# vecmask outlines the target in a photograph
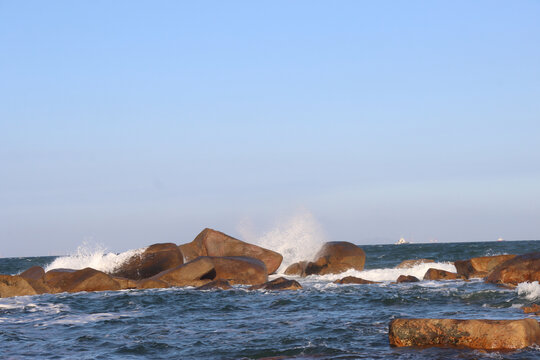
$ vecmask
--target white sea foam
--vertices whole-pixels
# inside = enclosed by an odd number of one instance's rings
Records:
[[[538,299],[540,299],[540,285],[538,281],[533,281],[535,282],[525,282],[518,284],[516,290],[519,296],[525,297],[526,299],[534,301]]]
[[[256,244],[262,247],[273,250],[283,255],[283,261],[277,273],[284,271],[290,264],[304,260],[312,260],[317,252],[326,241],[322,228],[317,222],[312,214],[308,212],[302,212],[279,224],[274,228],[259,235],[256,234],[244,224],[238,230],[245,241]]]
[[[45,271],[58,268],[81,269],[89,267],[105,272],[110,272],[117,268],[132,256],[141,254],[147,248],[143,248],[131,250],[118,254],[107,252],[103,246],[99,245],[91,246],[83,242],[83,245],[78,247],[76,253],[71,255],[57,258],[51,263],[45,267]]]
[[[321,275],[323,276],[314,275],[308,276],[308,278],[326,281],[333,281],[348,276],[352,276],[359,277],[366,280],[382,282],[387,281],[396,281],[400,275],[411,275],[416,277],[421,280],[429,268],[434,268],[451,272],[456,272],[456,269],[453,263],[441,262],[443,263],[423,263],[408,269],[389,268],[371,269],[361,271],[353,270],[352,269],[342,273],[337,274]]]

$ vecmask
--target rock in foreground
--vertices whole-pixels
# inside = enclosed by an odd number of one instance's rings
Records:
[[[420,280],[414,276],[410,275],[401,275],[397,278],[396,283],[404,283],[419,282]]]
[[[396,319],[391,321],[389,329],[389,340],[391,346],[416,346],[423,347],[430,346],[453,347],[466,347],[474,349],[495,350],[511,350],[520,349],[540,343],[540,324],[535,320],[530,318],[518,320],[466,320],[444,319]]]
[[[274,273],[279,267],[283,259],[282,255],[276,252],[251,244],[242,241],[215,230],[206,228],[190,243],[178,246],[183,255],[186,262],[193,260],[200,256],[225,257],[235,257],[239,256],[255,258],[263,262],[267,268],[268,274]]]
[[[282,277],[276,279],[265,283],[260,285],[256,285],[249,288],[249,290],[257,290],[261,289],[266,290],[298,290],[302,288],[302,287],[298,282],[294,280],[290,280]]]
[[[334,281],[335,284],[377,284],[381,282],[379,282],[371,281],[356,277],[352,276],[348,276],[341,279]]]
[[[423,278],[423,280],[453,280],[457,279],[457,274],[443,270],[433,268],[429,268],[426,272]]]
[[[472,258],[468,260],[459,260],[454,262],[457,272],[458,276],[465,279],[474,278],[482,278],[488,275],[494,268],[508,260],[513,258],[517,255],[500,255],[496,256],[489,256]]]
[[[540,252],[535,252],[517,256],[499,265],[490,273],[486,279],[486,282],[504,284],[516,285],[522,282],[527,282],[540,281]]]

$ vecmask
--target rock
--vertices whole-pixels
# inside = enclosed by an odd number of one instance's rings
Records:
[[[15,296],[36,295],[37,293],[35,289],[30,285],[26,279],[18,275],[0,275],[0,298],[11,297]]]
[[[61,292],[100,291],[119,290],[121,289],[120,285],[109,275],[97,270],[90,268],[86,268],[81,270],[57,269],[51,270],[45,273],[44,280],[47,286],[49,286],[52,293]]]
[[[171,287],[170,285],[163,281],[150,278],[148,279],[144,279],[137,282],[137,289],[152,289],[163,288],[167,288]]]
[[[452,280],[457,279],[457,274],[443,270],[433,268],[429,268],[431,269],[428,269],[423,278],[423,280]]]
[[[389,329],[389,340],[391,346],[418,346],[422,347],[429,346],[455,347],[459,348],[464,347],[487,350],[511,350],[520,349],[540,343],[540,325],[536,320],[528,318],[519,320],[466,320],[444,319],[395,319],[391,321]]]
[[[45,273],[44,269],[40,266],[34,266],[19,274],[19,276],[20,276],[27,280],[40,280],[44,278]]]
[[[350,276],[348,276],[341,279],[334,281],[335,284],[377,284],[381,282],[377,282],[366,280],[361,278]]]
[[[251,286],[248,290],[257,290],[261,289],[266,290],[298,290],[303,287],[298,282],[294,280],[290,280],[283,277],[280,277],[276,279],[259,285]]]
[[[527,282],[540,281],[540,252],[534,252],[514,257],[514,258],[506,261],[495,268],[491,272],[486,278],[486,282],[493,283],[517,285],[522,282]]]
[[[149,246],[143,253],[133,256],[118,268],[111,272],[111,275],[134,280],[139,280],[151,277],[161,272],[178,266],[183,264],[183,256],[178,246],[172,243],[160,243]]]
[[[427,259],[414,259],[410,260],[405,260],[396,266],[396,268],[401,269],[408,269],[420,264],[427,263],[433,263],[434,261],[435,260]]]
[[[119,285],[121,290],[134,289],[138,288],[138,282],[135,280],[119,277],[112,276],[113,280],[115,280]]]
[[[263,262],[267,268],[268,274],[274,273],[280,267],[283,257],[279,253],[251,244],[242,241],[215,230],[206,228],[190,243],[179,246],[180,250],[184,256],[186,262],[193,260],[200,256],[225,257],[249,257],[257,259]]]
[[[522,308],[523,312],[528,314],[531,313],[536,315],[540,315],[540,305],[536,304],[534,304],[530,306],[523,306]]]
[[[305,275],[322,275],[340,273],[352,269],[362,271],[365,263],[365,253],[360,247],[348,242],[326,242],[316,255],[314,262],[309,262],[306,266],[305,271]]]
[[[266,282],[268,278],[266,265],[261,261],[253,258],[245,257],[216,257],[204,256],[172,269],[168,270],[154,276],[152,279],[163,281],[171,286],[201,286],[212,280],[226,280],[233,284],[255,285]]]
[[[414,276],[410,275],[401,275],[397,278],[396,283],[406,283],[415,282],[419,282],[420,280]]]
[[[468,260],[459,260],[454,262],[457,272],[458,277],[461,277],[465,279],[474,278],[482,278],[488,275],[489,272],[499,265],[513,258],[517,255],[498,255],[496,256],[489,256],[472,258]]]
[[[220,280],[215,280],[208,283],[197,288],[195,289],[198,290],[213,290],[217,289],[226,290],[232,289],[232,287],[228,281],[226,280],[218,279]]]
[[[284,273],[286,275],[295,276],[301,276],[305,277],[306,276],[305,271],[306,268],[308,263],[307,261],[299,261],[301,262],[294,263],[287,267]]]

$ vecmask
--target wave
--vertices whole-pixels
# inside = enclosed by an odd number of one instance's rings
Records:
[[[52,269],[65,268],[78,270],[90,267],[107,273],[113,271],[133,256],[141,254],[147,248],[143,248],[131,250],[118,254],[109,252],[102,245],[95,245],[91,246],[85,243],[83,245],[79,246],[74,254],[66,256],[58,257],[45,267],[45,271],[48,271]]]
[[[354,270],[352,269],[342,273],[337,274],[319,275],[311,275],[307,277],[309,279],[327,281],[334,281],[347,276],[353,276],[372,281],[385,282],[396,281],[400,275],[411,275],[416,277],[421,280],[422,280],[425,274],[429,268],[434,268],[451,272],[456,272],[456,269],[453,263],[445,262],[425,263],[419,264],[411,268],[407,269],[389,268],[371,269],[360,271]]]
[[[538,299],[540,299],[540,285],[538,281],[533,281],[535,282],[525,282],[518,284],[516,290],[519,296],[521,296],[529,300],[534,301]]]

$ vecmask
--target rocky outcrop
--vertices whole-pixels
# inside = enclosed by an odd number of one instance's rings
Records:
[[[160,243],[149,246],[143,253],[134,256],[129,259],[123,264],[112,272],[111,275],[134,280],[139,280],[151,277],[161,272],[178,266],[183,264],[183,256],[178,246],[172,243]]]
[[[491,272],[486,278],[486,282],[492,283],[516,285],[522,282],[527,282],[540,281],[540,252],[535,252],[514,257],[506,261],[495,268]]]
[[[341,279],[334,281],[335,284],[377,284],[381,282],[379,282],[371,281],[356,277],[352,276],[348,276]]]
[[[409,260],[405,260],[396,266],[396,268],[401,269],[408,269],[421,264],[426,263],[433,263],[434,261],[435,260],[427,259],[413,259]]]
[[[536,320],[528,318],[519,320],[466,320],[444,319],[395,319],[391,321],[389,328],[389,340],[391,346],[416,346],[420,347],[433,346],[466,348],[489,350],[511,350],[520,349],[540,343],[540,326]]]
[[[50,287],[46,284],[44,280],[45,272],[43,268],[39,266],[33,266],[20,274],[20,276],[26,280],[34,289],[38,293],[36,294],[41,294],[50,292]]]
[[[494,268],[503,263],[515,257],[517,255],[499,255],[495,256],[489,256],[472,258],[468,260],[459,260],[454,262],[457,272],[458,277],[466,279],[473,278],[482,278],[488,275]]]
[[[396,283],[406,283],[415,282],[419,282],[420,280],[414,276],[410,275],[401,275],[397,278]]]
[[[51,293],[68,292],[95,291],[121,290],[121,286],[109,275],[97,270],[90,268],[86,268],[81,270],[59,269],[51,270],[45,273],[44,280],[45,284],[49,287]]]
[[[200,256],[225,257],[249,257],[257,259],[263,262],[267,268],[268,274],[274,273],[280,267],[283,257],[279,253],[251,244],[242,241],[215,230],[206,228],[190,243],[181,245],[180,244],[179,248],[183,255],[186,262],[193,260]]]
[[[532,304],[531,306],[523,306],[522,309],[524,313],[529,314],[540,315],[540,305],[536,304]]]
[[[348,242],[329,242],[324,244],[315,257],[316,261],[310,262],[304,261],[292,264],[285,270],[285,274],[290,275],[297,275],[301,276],[334,274],[343,272],[352,269],[362,271],[365,263],[365,253],[360,247]]]
[[[443,270],[433,268],[429,268],[426,272],[423,278],[423,280],[453,280],[457,279],[457,274]]]
[[[172,269],[167,270],[149,279],[162,281],[170,286],[201,286],[213,280],[226,280],[233,284],[255,285],[265,283],[268,278],[266,266],[262,261],[253,258],[243,257],[216,257],[204,256]]]
[[[0,275],[0,298],[16,296],[33,295],[37,294],[36,290],[32,287],[26,279],[18,275],[13,276],[11,275]]]
[[[230,283],[226,280],[219,279],[210,282],[204,285],[197,287],[196,290],[217,290],[215,289],[227,290],[232,289],[232,287]]]
[[[273,291],[280,290],[298,290],[302,288],[302,287],[298,282],[294,280],[290,280],[283,277],[280,277],[276,279],[259,285],[251,286],[248,290],[269,290]]]

